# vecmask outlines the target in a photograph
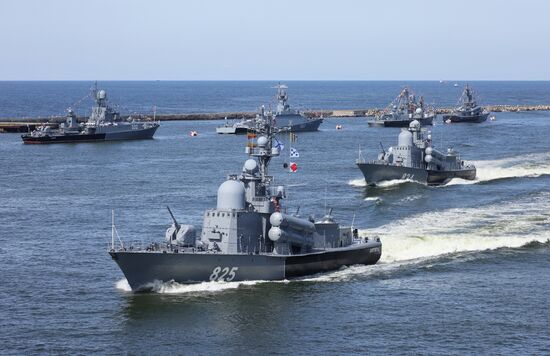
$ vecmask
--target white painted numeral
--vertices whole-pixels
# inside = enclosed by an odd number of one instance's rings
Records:
[[[218,275],[221,270],[221,268],[222,267],[219,266],[215,267],[212,273],[209,278],[211,282],[212,281],[216,281],[218,279]]]
[[[232,267],[228,275],[228,278],[226,278],[227,283],[228,282],[232,281],[235,277],[236,276],[236,272],[238,269],[238,267]]]
[[[229,282],[233,280],[236,276],[236,272],[238,271],[238,267],[224,267],[222,270],[222,266],[218,266],[213,269],[212,273],[209,278],[210,281],[224,281]]]

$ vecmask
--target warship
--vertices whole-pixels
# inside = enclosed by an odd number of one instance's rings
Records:
[[[121,118],[120,113],[108,105],[107,96],[105,90],[97,90],[97,83],[92,90],[91,94],[95,101],[90,117],[85,123],[79,123],[75,114],[72,109],[68,109],[68,113],[65,122],[60,124],[58,129],[53,129],[49,126],[45,125],[40,126],[31,132],[26,134],[21,135],[24,144],[30,144],[66,143],[122,140],[151,139],[159,126],[159,123],[153,120],[140,120],[130,117],[126,119]]]
[[[474,180],[476,176],[476,167],[461,160],[459,154],[450,147],[445,153],[436,150],[432,143],[431,132],[424,138],[424,132],[419,121],[415,120],[410,123],[408,130],[403,128],[398,137],[398,145],[385,150],[381,142],[380,144],[382,149],[377,160],[365,161],[360,150],[359,157],[356,163],[363,174],[368,185],[375,185],[382,181],[405,179],[431,185],[439,185],[448,183],[453,178],[460,178],[468,180]]]
[[[436,116],[435,110],[433,108],[426,105],[422,96],[417,103],[416,97],[408,88],[404,88],[396,98],[378,115],[368,121],[368,126],[397,127],[407,127],[413,120],[417,120],[423,125],[431,125]]]
[[[461,95],[459,99],[457,107],[449,114],[443,115],[443,120],[445,121],[449,120],[451,122],[461,122],[480,123],[486,121],[490,113],[490,112],[479,106],[476,101],[473,90],[467,85]]]
[[[271,158],[281,155],[274,136],[281,130],[274,126],[275,115],[261,111],[255,127],[256,137],[248,140],[245,151],[249,157],[245,162],[240,174],[229,175],[217,190],[217,207],[204,211],[201,231],[192,225],[179,224],[168,207],[173,222],[166,232],[164,241],[152,243],[146,247],[125,246],[121,238],[115,246],[116,230],[113,217],[112,241],[109,253],[120,268],[133,291],[151,290],[155,282],[195,283],[213,281],[282,280],[334,270],[346,266],[360,264],[375,264],[381,256],[382,244],[379,238],[360,237],[356,228],[342,226],[336,222],[330,209],[320,220],[310,215],[307,219],[288,212],[282,201],[286,198],[285,186],[274,186],[274,177],[268,174],[268,168]]]
[[[288,94],[287,92],[288,86],[279,83],[276,87],[277,93],[276,98],[277,102],[275,114],[275,125],[281,132],[296,132],[317,131],[324,118],[309,118],[299,111],[291,108],[288,102]],[[244,118],[239,121],[234,123],[229,123],[226,119],[224,124],[216,128],[216,132],[220,134],[244,134],[255,129],[255,122],[262,115],[258,114],[255,118]]]

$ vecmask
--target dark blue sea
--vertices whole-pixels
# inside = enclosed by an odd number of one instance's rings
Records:
[[[193,285],[159,284],[153,293],[132,294],[123,276],[107,252],[111,236],[111,209],[115,209],[117,230],[124,241],[159,242],[171,221],[165,207],[169,205],[180,222],[201,225],[202,210],[215,206],[217,188],[229,173],[239,173],[246,158],[244,136],[216,136],[217,121],[163,122],[153,141],[40,145],[23,145],[18,134],[0,134],[0,354],[282,354],[549,354],[550,228],[550,111],[516,113],[495,113],[496,120],[478,124],[443,124],[440,118],[431,130],[436,148],[451,146],[479,168],[476,181],[453,180],[447,187],[429,187],[406,181],[394,181],[367,188],[355,163],[360,148],[365,158],[375,158],[381,141],[385,146],[396,144],[399,129],[368,127],[365,118],[333,118],[325,120],[319,132],[298,134],[298,173],[290,174],[283,169],[284,155],[272,161],[271,170],[277,182],[287,184],[287,206],[304,214],[323,215],[326,204],[342,224],[354,222],[363,235],[380,236],[384,252],[377,266],[350,266],[334,272],[285,282],[207,283]],[[158,113],[248,111],[273,104],[274,82],[99,82],[123,113],[150,112],[155,105]],[[346,109],[386,106],[406,84],[437,106],[452,106],[460,95],[462,82],[393,82],[288,82],[291,105],[303,109]],[[93,105],[86,96],[93,82],[0,82],[0,117],[61,116],[69,106],[85,116]],[[482,104],[550,104],[550,82],[471,82]],[[188,131],[197,130],[199,135],[191,138]]]

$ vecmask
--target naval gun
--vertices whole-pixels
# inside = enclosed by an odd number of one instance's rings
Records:
[[[190,247],[195,246],[196,242],[196,230],[194,225],[180,225],[177,221],[170,208],[167,205],[167,209],[170,215],[173,222],[171,226],[167,229],[165,237],[170,247],[172,247],[173,243],[185,247]]]

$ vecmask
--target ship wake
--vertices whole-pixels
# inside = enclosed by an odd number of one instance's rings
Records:
[[[172,281],[164,282],[160,281],[156,281],[143,286],[143,290],[161,294],[190,294],[217,293],[236,289],[247,286],[252,286],[264,283],[273,283],[273,281],[253,280],[255,281],[223,282],[206,282],[190,284],[183,284]],[[126,279],[121,279],[116,284],[116,288],[125,292],[133,292]],[[288,280],[276,281],[279,283],[288,283]]]
[[[380,262],[373,266],[356,266],[306,279],[306,281],[341,281],[371,275],[385,274],[395,270],[401,270],[405,267],[410,269],[419,264],[424,264],[444,257],[463,256],[468,253],[506,248],[518,248],[535,243],[546,243],[550,241],[550,192],[543,192],[514,201],[474,208],[453,209],[437,212],[428,212],[393,222],[375,229],[360,230],[361,236],[379,236],[383,244],[383,250]]]
[[[409,179],[396,179],[394,180],[390,180],[378,182],[375,186],[381,188],[388,188],[398,186],[402,184],[409,183],[414,183],[421,184],[417,182]],[[366,187],[367,183],[365,179],[363,178],[358,178],[360,179],[355,179],[348,181],[348,184],[354,187]]]
[[[531,177],[538,177],[544,175],[550,175],[550,152],[540,153],[528,154],[519,156],[496,160],[473,161],[477,169],[477,176],[475,180],[470,181],[457,178],[450,181],[447,185],[473,184],[492,181],[501,179]]]

